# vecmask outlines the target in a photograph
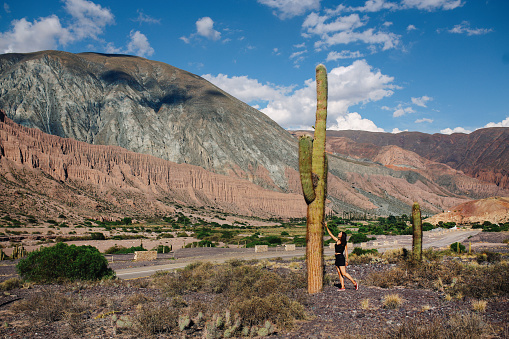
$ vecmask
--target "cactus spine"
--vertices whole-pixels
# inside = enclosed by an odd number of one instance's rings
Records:
[[[308,136],[301,137],[299,141],[299,168],[303,192],[305,200],[308,206],[307,213],[307,245],[306,249],[308,293],[315,293],[323,291],[323,230],[325,210],[325,201],[327,181],[327,162],[325,152],[328,89],[327,86],[327,72],[324,65],[317,65],[316,70],[317,102],[316,118],[314,136],[314,141]]]
[[[412,215],[413,237],[413,247],[412,247],[414,259],[421,261],[422,259],[422,226],[421,213],[419,203],[415,202],[412,207]]]

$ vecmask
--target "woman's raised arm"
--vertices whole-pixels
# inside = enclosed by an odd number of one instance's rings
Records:
[[[328,232],[332,239],[334,239],[335,242],[338,242],[338,238],[333,235],[331,231],[330,231],[328,227],[327,222],[325,222],[325,226]]]

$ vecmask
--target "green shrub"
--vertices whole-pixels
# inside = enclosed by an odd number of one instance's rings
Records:
[[[128,254],[133,253],[136,251],[147,251],[142,245],[138,246],[135,246],[128,248],[122,246],[118,246],[116,245],[114,246],[109,248],[103,253],[108,254]]]
[[[99,232],[92,232],[90,235],[91,240],[104,240],[106,239],[103,233]]]
[[[16,267],[17,271],[23,279],[38,283],[47,283],[56,282],[64,280],[97,280],[106,277],[114,276],[112,269],[108,267],[108,263],[105,257],[101,254],[97,248],[90,246],[82,246],[68,245],[64,243],[57,243],[55,246],[43,248],[41,250],[32,252],[25,258],[20,260]]]
[[[359,247],[355,247],[352,253],[353,254],[357,255],[361,255],[371,253],[378,253],[378,250],[376,249],[363,249]]]
[[[354,243],[359,243],[366,242],[370,240],[374,240],[376,238],[368,238],[365,234],[361,233],[353,233],[348,241]]]

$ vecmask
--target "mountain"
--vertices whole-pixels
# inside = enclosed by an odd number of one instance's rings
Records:
[[[251,215],[263,217],[289,217],[306,215],[306,206],[301,195],[276,192],[262,188],[246,180],[215,174],[193,165],[174,163],[151,156],[132,152],[116,146],[93,145],[44,133],[40,130],[23,127],[15,123],[0,110],[0,211],[6,213],[13,211],[27,215],[37,215],[52,219],[61,214],[68,216],[115,219],[128,215],[139,218],[150,218],[158,215],[163,216],[174,211],[173,205],[183,205],[216,209],[242,215]]]
[[[469,134],[454,133],[450,135],[438,134],[431,135],[418,132],[402,132],[397,134],[360,131],[328,131],[327,138],[337,153],[351,156],[371,159],[374,152],[381,147],[393,145],[413,152],[429,160],[439,163],[445,164],[470,176],[485,182],[493,183],[504,189],[509,189],[509,128],[505,127],[479,129]]]
[[[509,222],[509,197],[492,197],[492,198],[470,201],[454,207],[449,211],[435,215],[432,217],[424,220],[433,224],[438,224],[439,221],[448,222],[455,222],[456,224],[477,223],[483,223],[485,220],[495,224]]]
[[[84,197],[83,207],[103,216],[113,213],[135,215],[164,212],[176,203],[199,207],[208,206],[232,213],[263,216],[304,217],[305,212],[298,173],[297,139],[261,112],[240,101],[198,76],[163,63],[132,56],[89,53],[74,54],[56,51],[44,51],[34,53],[0,55],[0,108],[5,110],[4,124],[0,124],[5,139],[0,141],[3,154],[0,158],[1,182],[5,185],[0,194],[6,203],[10,203],[8,194],[21,194],[22,198],[10,205],[13,209],[27,199],[44,210],[63,208],[62,196]],[[471,199],[509,195],[508,191],[494,184],[484,183],[446,165],[422,159],[399,148],[372,151],[372,160],[355,141],[344,140],[356,149],[360,157],[335,151],[333,134],[329,139],[328,209],[336,212],[353,211],[378,215],[409,214],[413,201],[419,201],[425,213],[434,214]],[[400,157],[414,165],[401,167]],[[77,214],[82,204],[73,203]]]

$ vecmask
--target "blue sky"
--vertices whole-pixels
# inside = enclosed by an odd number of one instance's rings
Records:
[[[329,73],[329,95],[328,128],[396,132],[407,130],[434,133],[471,132],[479,128],[509,125],[509,0],[374,0],[364,1],[294,0],[157,0],[150,1],[66,0],[6,0],[0,8],[0,53],[27,52],[50,49],[78,52],[126,53],[164,62],[202,76],[238,98],[259,109],[286,129],[308,129],[314,124],[315,102],[314,68],[319,63],[325,64]]]

